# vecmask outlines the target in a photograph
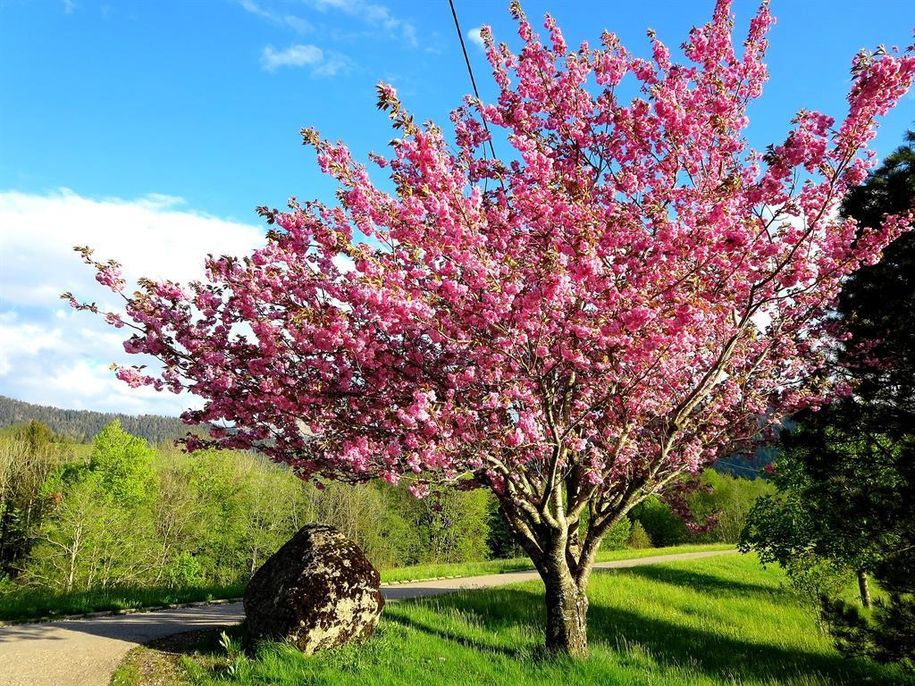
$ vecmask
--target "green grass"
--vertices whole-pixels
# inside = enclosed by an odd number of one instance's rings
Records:
[[[0,594],[0,621],[20,621],[100,611],[116,611],[183,603],[240,597],[244,591],[244,583],[231,585],[172,588],[121,587],[89,591],[63,592],[51,592],[37,588],[17,589]],[[531,569],[531,562],[525,558],[464,563],[420,565],[381,571],[382,582],[420,580],[451,576],[469,576]],[[648,555],[731,548],[727,545],[691,545],[656,549],[608,551],[600,553],[599,560],[624,559],[640,557]]]
[[[24,589],[0,595],[0,621],[18,621],[100,611],[118,611],[201,601],[240,597],[244,590],[244,583],[235,585],[182,588],[157,588],[123,587],[64,593],[56,593],[40,589]]]
[[[381,570],[382,583],[392,583],[423,580],[446,577],[458,577],[494,574],[533,569],[531,562],[527,557],[474,562],[431,564],[426,564]],[[598,562],[639,558],[657,555],[702,551],[734,549],[733,544],[704,544],[702,545],[683,545],[664,548],[628,549],[605,551],[599,552],[597,558]]]
[[[901,671],[867,661],[843,659],[816,627],[813,612],[784,587],[782,573],[774,568],[763,569],[752,556],[726,556],[595,573],[590,586],[590,657],[577,661],[546,656],[542,649],[542,587],[537,582],[389,604],[374,637],[367,642],[307,658],[286,644],[263,643],[252,657],[211,645],[181,659],[189,682],[197,686],[258,685],[287,686],[360,684],[364,686],[434,684],[445,686],[595,684],[690,686],[720,684],[812,686],[874,684],[890,686],[912,683]]]

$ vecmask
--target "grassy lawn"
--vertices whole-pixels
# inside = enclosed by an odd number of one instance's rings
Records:
[[[533,569],[532,565],[527,557],[476,562],[444,564],[428,564],[381,570],[382,583],[392,583],[414,581],[446,577],[460,577],[502,573]],[[631,549],[600,551],[597,557],[598,562],[647,557],[649,556],[704,551],[734,549],[734,544],[705,544],[703,545],[685,545],[663,548]]]
[[[120,587],[111,589],[57,593],[34,589],[19,590],[0,595],[0,621],[17,621],[102,611],[116,611],[240,597],[244,591],[244,583],[234,585],[173,588]],[[421,565],[384,570],[381,574],[383,582],[396,582],[452,576],[468,576],[509,572],[531,568],[531,562],[524,558],[466,563]],[[733,548],[728,545],[691,545],[656,549],[608,551],[600,554],[599,560],[627,559],[659,554]]]
[[[144,648],[133,650],[112,684],[135,686],[144,674],[169,674],[169,679],[157,683],[201,686],[270,684],[274,686],[435,684],[459,686],[498,684],[555,686],[559,684],[652,684],[667,686],[698,686],[708,684],[791,684],[796,686],[878,684],[885,686],[912,683],[901,671],[861,660],[845,660],[834,650],[828,637],[819,634],[813,614],[782,586],[783,576],[776,568],[764,569],[749,556],[727,556],[595,573],[591,584],[590,657],[578,662],[546,656],[542,650],[542,590],[537,582],[389,604],[375,636],[362,646],[349,646],[308,659],[285,644],[261,644],[253,658],[218,645],[215,634],[199,636],[182,648],[170,646],[167,653]]]

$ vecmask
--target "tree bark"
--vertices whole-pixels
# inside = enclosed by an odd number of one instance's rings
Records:
[[[569,655],[575,657],[584,657],[587,653],[587,622],[588,600],[585,589],[579,587],[563,563],[554,563],[548,565],[542,574],[545,585],[546,623],[546,648],[551,652]]]
[[[857,577],[860,596],[863,607],[868,609],[872,606],[867,572],[864,570],[857,570]]]
[[[587,626],[588,600],[586,592],[596,551],[606,528],[616,521],[605,516],[596,524],[591,520],[584,542],[580,540],[579,531],[580,503],[568,513],[565,508],[566,499],[562,491],[564,487],[574,494],[578,492],[574,483],[571,487],[560,480],[553,491],[540,497],[541,504],[538,509],[525,503],[525,493],[515,494],[510,490],[498,491],[501,515],[514,539],[528,554],[544,583],[545,589],[545,648],[552,653],[574,657],[584,657],[588,651]]]

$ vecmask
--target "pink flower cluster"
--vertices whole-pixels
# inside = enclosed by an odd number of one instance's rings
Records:
[[[188,285],[146,282],[127,302],[122,321],[137,329],[125,349],[158,357],[165,369],[159,377],[121,368],[117,375],[128,383],[189,391],[205,399],[204,409],[185,413],[187,422],[230,422],[234,430],[215,434],[209,443],[230,448],[256,447],[302,474],[351,479],[406,477],[419,497],[437,484],[470,477],[525,508],[536,508],[563,482],[570,511],[592,502],[601,513],[650,492],[740,446],[787,412],[821,402],[833,392],[828,365],[841,336],[828,315],[844,278],[913,224],[911,217],[889,217],[882,226],[857,226],[836,212],[848,188],[862,181],[873,161],[864,148],[876,131],[876,121],[913,83],[915,56],[885,52],[855,57],[848,115],[839,123],[820,113],[800,112],[784,142],[763,153],[750,149],[745,138],[748,104],[763,91],[769,10],[762,4],[739,51],[734,48],[730,2],[719,0],[711,22],[690,32],[681,64],[652,33],[652,59],[633,58],[611,33],[571,51],[550,17],[546,44],[517,7],[522,49],[517,53],[482,31],[500,95],[491,105],[469,100],[453,114],[455,150],[439,127],[416,124],[390,86],[379,86],[379,103],[399,130],[390,157],[372,157],[391,177],[396,193],[383,192],[344,147],[303,131],[323,171],[339,182],[339,205],[292,202],[288,211],[262,210],[273,227],[264,246],[245,259],[222,257],[207,260],[208,281]],[[123,290],[116,265],[95,263],[101,283]],[[616,89],[624,80],[638,89],[631,102],[620,101]],[[491,140],[503,159],[486,155]]]

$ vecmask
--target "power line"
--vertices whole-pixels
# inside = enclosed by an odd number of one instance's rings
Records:
[[[751,466],[735,464],[727,461],[726,458],[721,458],[712,465],[722,465],[734,469],[743,470],[757,475],[762,472],[764,467],[755,468]]]
[[[482,105],[482,101],[480,97],[471,65],[460,25],[453,0],[449,0],[449,3],[453,19],[460,43],[474,94],[478,102]],[[487,141],[494,161],[496,157],[492,141],[492,137],[485,119],[481,114],[483,126],[489,137]]]

